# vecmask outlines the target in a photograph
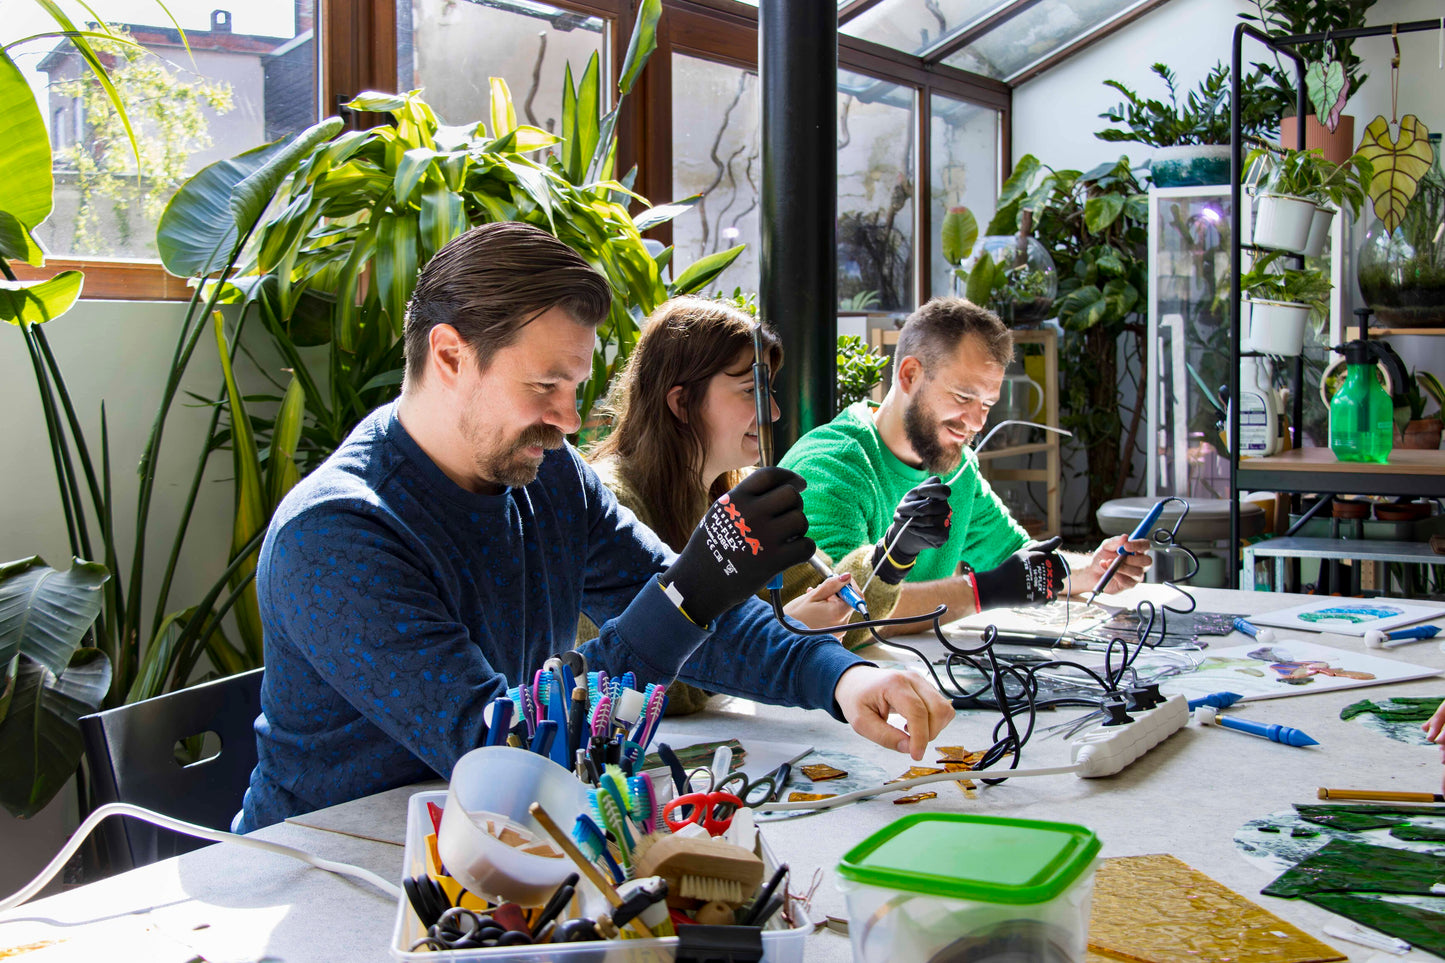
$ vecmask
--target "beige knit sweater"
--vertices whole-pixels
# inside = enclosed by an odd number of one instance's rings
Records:
[[[643,524],[652,527],[654,521],[651,512],[626,477],[620,460],[609,456],[590,465],[605,485],[615,493],[620,504],[634,513]],[[871,572],[871,557],[874,546],[869,544],[851,551],[837,564],[829,563],[837,573],[851,573],[855,587],[865,585]],[[897,602],[899,587],[874,579],[863,596],[874,618],[888,617]],[[820,576],[808,564],[800,564],[784,572],[783,600],[790,601],[821,582]],[[576,642],[580,644],[597,636],[599,629],[584,615],[580,615]],[[853,649],[869,644],[872,640],[866,630],[856,630],[845,634],[843,641],[848,648]],[[853,620],[860,618],[854,613]]]

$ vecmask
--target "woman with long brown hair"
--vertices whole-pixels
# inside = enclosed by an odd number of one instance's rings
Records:
[[[588,453],[588,461],[619,500],[676,551],[681,549],[712,501],[739,483],[759,458],[758,432],[752,373],[754,332],[759,323],[729,302],[681,296],[659,306],[649,318],[625,368],[609,393],[604,409],[612,418],[612,431]],[[838,574],[823,582],[809,565],[799,565],[785,573],[784,592],[789,616],[813,628],[846,623],[853,612],[836,594],[845,583],[863,584],[869,579],[872,544],[853,552],[835,566]],[[898,587],[875,578],[864,595],[871,612],[887,614],[896,602]],[[670,691],[669,713],[696,710],[707,695],[676,684]],[[775,371],[782,362],[782,348],[775,334],[762,327],[770,367]],[[579,641],[596,635],[597,628],[584,615],[579,626]],[[856,645],[868,639],[858,631],[845,641]]]

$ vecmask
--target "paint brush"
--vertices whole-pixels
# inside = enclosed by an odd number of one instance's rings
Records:
[[[1320,787],[1317,791],[1318,799],[1424,803],[1445,803],[1445,794],[1420,792],[1358,790]]]
[[[586,879],[596,887],[614,908],[621,905],[622,899],[611,882],[606,879],[598,868],[578,848],[570,836],[563,832],[541,803],[533,802],[529,808],[531,814],[564,853],[578,868]],[[653,934],[638,920],[633,920],[628,925],[635,933],[643,938],[652,938]]]

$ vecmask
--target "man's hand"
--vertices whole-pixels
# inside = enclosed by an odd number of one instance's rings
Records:
[[[1011,556],[996,568],[985,572],[975,572],[973,576],[979,610],[1004,606],[1042,605],[1052,601],[1064,585],[1064,565],[1055,553],[1062,539],[1056,536],[1046,542],[1030,543]]]
[[[1118,535],[1105,540],[1093,553],[1084,567],[1074,569],[1069,576],[1068,594],[1076,595],[1092,592],[1098,581],[1109,567],[1119,556],[1117,550],[1121,545],[1132,554],[1124,556],[1124,561],[1104,591],[1109,594],[1125,591],[1142,581],[1144,574],[1152,564],[1152,558],[1148,553],[1152,543],[1147,539],[1128,540],[1126,535]]]
[[[915,761],[921,760],[928,745],[955,716],[952,706],[928,681],[910,672],[890,670],[867,665],[855,665],[844,672],[835,687],[834,697],[853,729],[866,738],[882,746],[910,754]],[[889,724],[888,719],[895,713],[905,719],[905,729],[901,730]]]
[[[952,490],[937,476],[931,476],[905,494],[896,509],[893,522],[875,547],[872,561],[878,578],[887,584],[896,585],[903,581],[919,554],[927,549],[940,547],[947,541],[950,529],[952,512],[948,502]]]
[[[1429,740],[1441,747],[1442,764],[1445,764],[1445,702],[1443,702],[1422,726]],[[1442,792],[1445,792],[1445,777],[1442,777]],[[840,679],[839,689],[842,684]]]

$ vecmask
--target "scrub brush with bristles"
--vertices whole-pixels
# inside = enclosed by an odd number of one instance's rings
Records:
[[[634,877],[660,876],[667,880],[670,892],[685,898],[741,904],[747,895],[755,892],[763,878],[763,863],[756,854],[718,838],[703,836],[674,835],[657,838],[640,854],[634,854]]]

